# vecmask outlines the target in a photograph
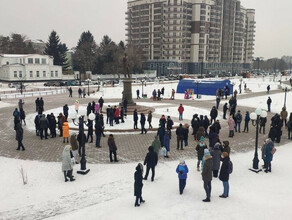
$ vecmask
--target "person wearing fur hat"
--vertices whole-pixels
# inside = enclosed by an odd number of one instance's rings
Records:
[[[227,152],[223,152],[222,155],[222,165],[220,171],[219,178],[223,183],[224,190],[223,194],[218,197],[222,198],[227,198],[229,195],[229,165],[230,167],[229,162],[230,161],[229,154]]]
[[[207,148],[204,137],[202,136],[201,135],[200,141],[196,147],[197,155],[198,159],[197,166],[197,170],[200,171],[200,164],[204,155],[204,149],[208,149]]]
[[[184,189],[186,185],[186,181],[187,177],[188,169],[187,165],[186,165],[184,160],[181,160],[179,164],[176,169],[176,173],[178,174],[179,182],[179,190],[180,194],[183,194]]]
[[[134,174],[134,196],[136,196],[135,205],[135,207],[139,207],[142,202],[143,204],[145,201],[142,197],[143,179],[143,165],[140,163],[139,163],[136,168],[136,170]],[[139,202],[139,200],[140,201],[140,205]]]
[[[223,148],[222,152],[227,152],[229,156],[230,155],[230,151],[231,151],[229,144],[229,141],[223,141],[223,145],[222,143]]]
[[[71,152],[71,147],[70,145],[66,145],[64,148],[62,155],[62,170],[64,174],[65,182],[67,182],[68,181],[67,176],[69,177],[71,182],[76,180],[72,177],[73,169],[73,163],[71,159],[70,150]]]
[[[213,163],[212,156],[206,153],[206,156],[204,158],[204,162],[203,169],[201,175],[202,175],[202,179],[204,182],[204,187],[206,194],[206,199],[203,200],[203,202],[210,202],[211,192],[211,185],[212,177]]]
[[[147,180],[149,174],[150,168],[152,172],[151,182],[152,181],[154,181],[155,173],[155,167],[157,164],[158,160],[158,156],[156,152],[154,152],[154,150],[153,146],[150,146],[148,149],[149,152],[147,154],[144,161],[144,165],[146,165],[146,173],[144,178],[142,179]]]
[[[214,147],[214,148],[211,152],[212,157],[213,161],[213,177],[217,178],[218,177],[218,173],[220,166],[221,154],[221,150],[222,146],[217,142]]]

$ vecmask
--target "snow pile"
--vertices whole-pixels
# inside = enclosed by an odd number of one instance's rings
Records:
[[[92,170],[85,176],[75,174],[80,165],[75,165],[74,170],[75,182],[64,182],[61,170],[61,163],[49,163],[33,161],[25,161],[0,157],[0,165],[2,169],[0,185],[1,189],[0,200],[5,202],[0,202],[0,219],[42,219],[50,217],[54,219],[162,219],[220,219],[224,220],[229,219],[281,219],[285,220],[292,219],[291,205],[292,199],[291,195],[292,189],[289,184],[292,180],[292,174],[285,169],[290,166],[290,159],[292,152],[291,144],[278,147],[272,163],[272,173],[261,172],[257,174],[247,170],[252,166],[253,152],[232,154],[231,159],[233,163],[233,172],[230,177],[230,198],[222,199],[218,197],[223,191],[222,181],[213,178],[212,185],[211,203],[206,204],[201,201],[205,196],[200,172],[196,172],[196,159],[186,161],[189,171],[186,188],[183,195],[179,195],[177,175],[175,171],[178,161],[170,162],[160,159],[156,170],[155,182],[143,181],[143,198],[147,201],[138,208],[134,208],[133,183],[133,176],[137,163],[121,164],[86,164]],[[22,165],[28,176],[28,184],[23,186],[19,169]]]

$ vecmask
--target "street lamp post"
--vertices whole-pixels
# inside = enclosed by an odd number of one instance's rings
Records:
[[[285,88],[285,96],[284,103],[284,107],[286,107],[286,101],[288,88],[286,86]]]
[[[80,144],[80,146],[82,150],[81,155],[80,166],[81,166],[79,171],[76,172],[79,174],[85,175],[91,170],[86,168],[85,148],[84,127],[84,123],[86,126],[86,110],[82,109],[79,111],[80,115],[77,115],[77,113],[73,113],[71,116],[71,118],[73,122],[73,124],[79,127],[79,134],[81,139]],[[95,115],[94,113],[90,113],[88,117],[90,121],[91,120],[95,120]],[[76,120],[79,120],[77,123]]]
[[[255,110],[256,111],[252,113],[251,112],[250,117],[252,121],[252,125],[255,126],[256,126],[256,133],[255,148],[255,152],[253,162],[253,166],[250,170],[257,173],[263,170],[261,169],[259,169],[258,163],[259,165],[258,152],[258,140],[259,128],[260,118],[266,118],[267,116],[267,112],[265,111],[263,111],[259,108]]]

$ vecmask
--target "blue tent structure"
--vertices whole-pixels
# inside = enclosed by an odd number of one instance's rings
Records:
[[[185,93],[187,89],[194,89],[194,92],[195,94],[204,95],[216,96],[216,91],[219,89],[224,89],[224,87],[228,86],[229,88],[229,94],[227,95],[233,94],[233,85],[232,85],[230,80],[198,80],[188,79],[184,79],[180,81],[177,87],[177,93]]]

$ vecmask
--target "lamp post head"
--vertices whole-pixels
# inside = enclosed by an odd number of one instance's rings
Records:
[[[254,112],[253,111],[250,115],[251,120],[253,120],[253,121],[257,119],[257,114]]]
[[[255,111],[256,115],[259,116],[263,113],[262,112],[261,108],[257,108]]]

